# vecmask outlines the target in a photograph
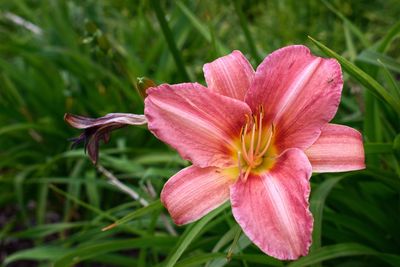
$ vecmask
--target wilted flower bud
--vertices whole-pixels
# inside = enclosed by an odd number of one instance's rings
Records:
[[[140,115],[124,113],[110,113],[103,117],[97,118],[91,118],[69,114],[65,114],[64,119],[71,126],[78,129],[84,129],[84,132],[77,137],[69,140],[73,142],[72,146],[75,147],[82,142],[84,143],[85,151],[88,151],[88,154],[93,163],[96,164],[98,158],[99,142],[102,139],[104,143],[108,143],[110,139],[110,135],[111,131],[130,125],[142,125],[147,123],[146,117],[144,115]]]

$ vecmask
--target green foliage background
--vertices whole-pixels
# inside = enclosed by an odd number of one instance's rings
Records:
[[[400,6],[398,0],[350,1],[256,1],[126,1],[18,0],[0,2],[0,259],[7,266],[152,266],[341,266],[400,266],[400,84],[399,22]],[[67,139],[79,134],[64,123],[62,115],[66,112],[96,117],[112,112],[143,113],[143,102],[134,87],[137,77],[147,76],[158,83],[175,83],[187,81],[203,82],[202,65],[237,48],[246,54],[255,68],[269,52],[289,44],[306,44],[317,54],[337,58],[345,71],[345,83],[341,104],[334,122],[357,128],[363,133],[367,160],[367,169],[359,172],[313,175],[312,180],[311,208],[315,218],[314,241],[310,255],[293,262],[281,262],[266,256],[239,231],[227,204],[196,223],[183,227],[174,226],[157,198],[166,179],[189,163],[180,160],[179,155],[154,138],[144,127],[126,128],[114,133],[110,144],[101,146],[100,164],[151,204],[146,207],[107,182],[107,178],[90,163],[82,149],[70,150]],[[118,226],[106,231],[100,229],[117,221]],[[226,254],[233,247],[232,259],[227,263]]]

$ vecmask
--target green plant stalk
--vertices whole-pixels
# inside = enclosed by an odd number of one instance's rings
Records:
[[[172,33],[165,18],[165,15],[160,5],[160,2],[156,0],[151,0],[151,5],[153,8],[155,12],[157,18],[168,46],[171,52],[177,67],[180,75],[183,80],[190,81],[190,79],[183,62],[183,60],[180,53],[178,49]]]
[[[255,43],[250,33],[249,29],[247,25],[247,22],[241,9],[241,5],[242,1],[238,0],[234,0],[234,7],[237,15],[239,19],[239,22],[245,36],[250,52],[252,56],[257,62],[258,64],[262,60],[258,53],[256,48]]]

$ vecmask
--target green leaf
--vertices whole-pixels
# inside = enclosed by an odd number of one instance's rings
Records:
[[[385,79],[386,79],[389,89],[391,93],[396,99],[398,101],[400,101],[400,87],[398,83],[395,79],[392,74],[384,63],[378,59],[378,63],[382,66],[382,71]]]
[[[348,53],[351,61],[352,61],[353,63],[357,56],[357,52],[355,47],[354,44],[349,28],[348,24],[344,23],[343,26],[346,43]]]
[[[190,9],[186,7],[184,3],[181,1],[176,1],[175,3],[182,12],[188,19],[192,25],[199,33],[205,40],[211,44],[213,41],[213,37],[206,26],[205,27],[202,23]],[[217,48],[219,52],[225,54],[229,53],[229,49],[226,48],[222,43],[217,40],[215,40]]]
[[[368,49],[362,52],[358,55],[357,60],[361,62],[367,63],[372,65],[381,67],[383,65],[378,62],[380,61],[390,70],[391,70],[397,73],[400,73],[400,63],[399,63],[394,59],[390,57],[372,50]]]
[[[199,266],[199,265],[209,261],[211,260],[220,259],[225,259],[226,261],[226,254],[222,253],[220,253],[214,252],[216,253],[201,254],[186,258],[178,262],[174,265],[174,267],[178,267],[195,266]]]
[[[44,237],[51,234],[63,231],[68,229],[77,228],[89,225],[91,223],[85,222],[75,222],[73,223],[59,223],[40,225],[33,227],[29,228],[29,229],[11,234],[12,237],[17,238],[27,238],[32,239]]]
[[[364,146],[366,155],[367,154],[374,154],[389,153],[393,153],[393,144],[391,143],[365,143]]]
[[[389,47],[392,42],[400,33],[400,21],[398,21],[387,33],[381,41],[379,42],[379,46],[377,47],[377,51],[380,52],[384,53]]]
[[[338,60],[342,66],[344,70],[348,73],[355,79],[361,83],[361,84],[373,94],[380,99],[389,104],[389,105],[400,117],[400,102],[395,100],[395,98],[387,92],[385,88],[384,88],[375,80],[366,73],[343,57],[339,55],[321,43],[311,37],[308,38],[328,56],[332,57]]]
[[[324,0],[321,1],[337,16],[342,20],[344,24],[346,24],[350,31],[353,32],[354,35],[358,37],[364,47],[369,47],[370,45],[370,43],[365,37],[361,30],[348,19],[340,12],[336,9],[328,2]]]
[[[243,1],[239,0],[235,0],[234,2],[233,0],[235,11],[239,19],[239,22],[242,29],[248,45],[249,47],[250,52],[252,56],[257,62],[257,63],[261,62],[262,58],[259,55],[253,38],[250,32],[248,25],[248,21],[243,13],[242,8],[243,10]]]
[[[116,221],[111,225],[104,228],[102,229],[105,230],[124,224],[139,217],[143,216],[158,210],[162,208],[161,200],[157,200],[142,208],[138,209],[133,212],[132,212],[120,219]]]
[[[242,251],[249,247],[252,243],[249,239],[245,234],[242,234],[239,239],[236,245],[234,245],[232,251],[231,249],[233,242],[224,249],[225,254],[225,258],[223,259],[215,259],[212,261],[208,263],[207,267],[219,267],[224,266],[228,263],[226,260],[226,256],[230,253],[232,254],[230,258],[235,258],[235,255],[242,255]],[[232,238],[233,240],[235,236],[240,228],[240,225],[235,225],[237,226],[231,229],[234,230]],[[221,238],[218,245],[222,245],[220,242],[222,241]]]
[[[394,150],[400,151],[400,134],[398,134],[395,138],[394,140],[393,147]]]
[[[198,266],[208,261],[213,260],[220,260],[224,262],[223,265],[231,263],[226,259],[226,254],[222,253],[209,253],[207,254],[202,254],[189,257],[176,263],[175,267]],[[248,262],[253,263],[264,264],[268,266],[275,266],[279,267],[284,265],[282,262],[278,260],[268,256],[264,254],[237,254],[239,255],[234,254],[232,257],[232,261],[239,261],[239,260]]]
[[[176,238],[170,237],[159,237],[151,236],[153,237],[148,237],[132,239],[117,240],[101,242],[97,241],[93,244],[85,245],[87,246],[78,247],[72,252],[65,255],[55,261],[54,267],[62,267],[71,266],[88,259],[105,254],[110,252],[130,249],[137,248],[168,248],[176,242]]]
[[[74,249],[69,249],[61,247],[62,246],[40,246],[42,247],[37,247],[30,249],[19,251],[9,256],[4,260],[4,264],[7,265],[13,262],[21,260],[33,260],[37,261],[48,260],[54,260],[73,250]]]
[[[189,226],[179,240],[179,241],[166,260],[164,266],[169,267],[173,267],[184,252],[187,248],[200,232],[207,224],[209,222],[229,206],[229,201],[211,212],[207,215],[197,222]]]
[[[49,185],[49,188],[59,194],[63,196],[81,206],[98,214],[103,216],[103,217],[113,221],[114,221],[118,220],[113,216],[108,213],[101,210],[71,195],[52,185]]]
[[[248,262],[258,263],[273,266],[283,266],[283,265],[282,261],[276,259],[265,254],[242,254],[238,255],[234,255],[233,254],[232,259],[237,259],[244,260]]]
[[[159,2],[155,0],[151,0],[150,2],[152,7],[155,12],[156,16],[161,28],[162,32],[167,43],[170,51],[173,57],[180,74],[183,79],[190,82],[190,78],[185,66],[182,56],[179,49],[178,48],[176,42],[166,19],[165,16],[162,6]]]
[[[377,252],[370,248],[359,244],[351,243],[344,243],[328,246],[322,247],[309,254],[306,256],[301,258],[296,261],[289,264],[288,267],[294,267],[307,266],[325,261],[342,257],[346,257],[364,255],[376,255]]]
[[[311,248],[311,252],[321,247],[322,223],[323,214],[323,210],[325,205],[325,201],[330,192],[332,188],[346,176],[341,176],[343,177],[331,178],[320,184],[317,189],[312,192],[310,203],[310,209],[313,215],[314,219],[313,238],[313,242]]]

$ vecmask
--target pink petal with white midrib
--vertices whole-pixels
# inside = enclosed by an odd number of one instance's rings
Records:
[[[339,172],[365,169],[365,158],[362,137],[358,131],[350,127],[348,127],[343,125],[329,124],[323,129],[321,134],[314,144],[305,151],[306,154],[312,164],[313,172]]]
[[[161,193],[161,200],[162,202],[169,212],[175,223],[179,225],[186,224],[195,221],[222,204],[229,199],[229,186],[234,182],[231,178],[224,176],[220,169],[213,167],[203,168],[199,168],[195,166],[191,166],[182,170],[170,178],[165,185]]]
[[[246,96],[246,101],[254,112],[260,105],[264,106],[266,121],[274,123],[276,131],[275,144],[280,152],[292,147],[303,149],[309,147],[318,137],[323,127],[332,119],[338,108],[343,83],[340,65],[333,59],[326,59],[313,56],[307,47],[295,45],[283,48],[271,53],[258,67],[252,84]]]
[[[309,208],[308,200],[310,191],[309,178],[311,174],[311,166],[307,158],[301,150],[295,149],[289,149],[277,159],[274,167],[269,171],[259,175],[251,174],[245,183],[240,180],[231,187],[231,199],[233,215],[245,233],[261,250],[270,255],[279,259],[294,259],[307,254],[311,241],[311,236],[313,221]]]
[[[244,102],[245,95],[254,77],[254,71],[251,65],[241,52],[236,50],[230,54],[219,58],[210,63],[204,64],[203,70],[206,82],[209,89],[220,94],[240,100]]]
[[[145,100],[145,113],[150,131],[158,138],[175,148],[183,158],[192,161],[194,165],[201,167],[215,166],[222,167],[234,166],[236,163],[233,161],[232,152],[236,150],[233,139],[239,136],[240,130],[246,119],[245,114],[250,114],[250,109],[246,103],[214,93],[197,83],[185,83],[187,84],[169,85],[165,84],[148,90],[148,96]]]

